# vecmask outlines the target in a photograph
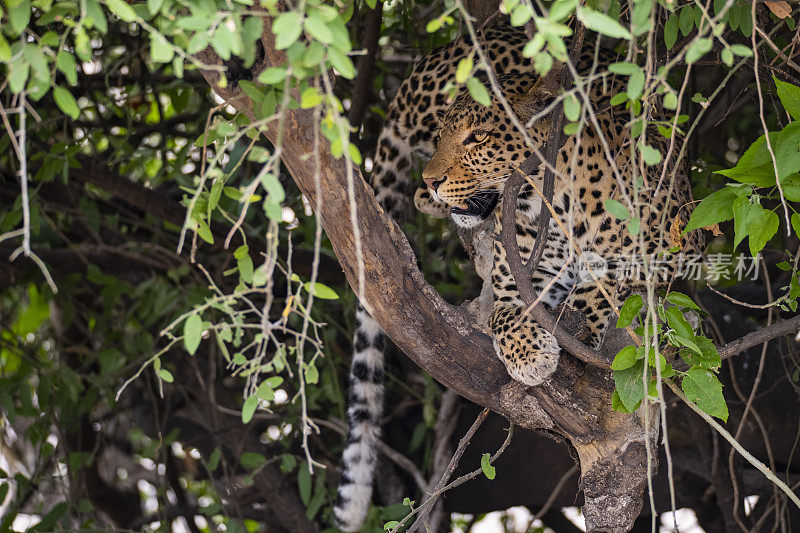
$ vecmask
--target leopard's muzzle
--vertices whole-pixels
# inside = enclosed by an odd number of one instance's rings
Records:
[[[478,216],[484,219],[488,218],[492,213],[498,202],[499,198],[499,193],[495,190],[482,190],[472,195],[466,200],[467,208],[464,209],[456,207],[451,208],[451,213],[456,214],[472,216]]]

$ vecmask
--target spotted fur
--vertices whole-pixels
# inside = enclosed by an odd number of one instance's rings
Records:
[[[557,171],[550,223],[543,255],[530,280],[545,306],[553,310],[562,304],[585,315],[593,347],[599,347],[614,307],[618,307],[628,294],[646,290],[645,277],[623,269],[625,260],[632,257],[663,258],[670,248],[669,231],[673,223],[683,227],[690,213],[690,190],[685,167],[676,168],[676,183],[660,183],[662,166],[632,168],[630,111],[610,105],[610,96],[626,89],[620,80],[613,79],[595,82],[589,90],[599,128],[589,124],[578,135],[569,136],[557,155],[555,166]],[[532,153],[497,97],[487,108],[477,104],[463,91],[443,117],[437,149],[422,174],[434,200],[442,200],[462,215],[454,220],[465,227],[477,224],[489,205],[493,209],[496,233],[502,230],[501,210],[494,207],[510,174]],[[513,378],[532,386],[541,384],[556,370],[561,350],[555,337],[526,314],[501,241],[493,242],[493,267],[491,279],[495,302],[489,323],[498,355]],[[536,76],[502,76],[498,77],[503,94],[523,125],[552,99],[537,84]],[[518,194],[515,232],[522,259],[528,261],[535,244],[542,205],[541,194],[528,182]],[[630,233],[627,220],[618,219],[607,211],[603,202],[611,198],[624,203],[623,191],[640,199],[640,228],[637,237]],[[533,143],[541,148],[552,132],[552,116],[546,115],[526,130]],[[659,288],[665,287],[674,273],[676,262],[669,262],[652,276]],[[596,281],[581,262],[591,256],[609,267]],[[665,156],[668,142],[653,128],[647,130],[647,142]],[[691,233],[683,251],[696,253],[702,248],[702,236]],[[578,70],[587,74],[594,58],[589,51],[578,61]],[[529,178],[541,192],[545,170],[542,164]],[[667,163],[667,176],[671,175],[674,160]]]
[[[415,159],[428,160],[434,153],[441,120],[452,103],[442,91],[448,83],[453,83],[458,62],[470,53],[473,44],[467,38],[435,50],[418,62],[409,77],[403,82],[391,104],[377,144],[370,181],[379,203],[388,214],[397,220],[406,216],[413,189],[410,185],[410,172]],[[382,416],[384,340],[378,324],[359,306],[354,337],[354,350],[351,366],[347,440],[342,461],[342,470],[334,512],[337,526],[345,532],[358,531],[365,520],[372,497],[372,487],[376,458],[375,446],[380,434],[380,420]],[[511,28],[488,28],[480,37],[496,71],[511,74],[527,73],[532,69],[530,59],[522,57],[521,51],[526,41],[524,34]],[[419,188],[413,196],[417,207],[427,213],[442,217],[450,215],[450,206],[432,199],[425,188]]]

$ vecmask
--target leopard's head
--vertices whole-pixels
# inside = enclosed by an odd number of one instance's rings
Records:
[[[515,126],[499,99],[492,93],[490,106],[484,106],[473,99],[467,89],[463,87],[441,120],[437,148],[423,172],[423,179],[434,197],[450,205],[453,217],[459,225],[473,226],[493,213],[504,184],[516,166],[521,164],[530,154],[530,149],[526,148],[523,136]],[[502,93],[522,124],[528,120],[536,109],[546,104],[536,86],[534,78],[528,76],[506,75],[497,77]],[[534,143],[542,141],[533,136]]]

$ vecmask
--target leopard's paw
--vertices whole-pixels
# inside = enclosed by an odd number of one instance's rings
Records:
[[[428,215],[439,218],[448,218],[450,215],[450,206],[443,202],[435,200],[431,195],[429,190],[425,187],[419,187],[415,192],[414,199],[414,203],[417,210]]]
[[[554,336],[536,324],[532,335],[526,334],[520,335],[519,331],[497,336],[494,341],[495,350],[499,358],[505,365],[510,376],[514,379],[530,386],[537,386],[541,384],[554,373],[557,367],[561,350]]]

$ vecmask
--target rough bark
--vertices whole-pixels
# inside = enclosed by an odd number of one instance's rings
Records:
[[[407,239],[398,226],[385,215],[358,170],[354,168],[354,194],[358,216],[365,275],[363,290],[364,303],[387,334],[413,361],[448,388],[526,428],[550,430],[568,439],[578,452],[586,500],[585,511],[589,531],[627,532],[640,512],[642,491],[646,478],[644,411],[629,416],[612,411],[610,399],[613,383],[608,372],[590,367],[566,355],[549,383],[532,389],[510,379],[495,353],[492,342],[466,308],[450,305],[424,280]],[[314,206],[318,195],[325,195],[318,215],[351,286],[359,294],[356,246],[350,218],[346,162],[333,158],[328,143],[322,142],[318,154],[320,169],[319,186],[315,186],[314,167],[313,111],[296,109],[287,113],[282,145],[282,159],[298,186]],[[252,117],[252,104],[238,87],[218,87],[218,71],[208,70],[203,73],[216,92],[238,110]],[[282,64],[286,57],[274,48],[269,20],[262,36],[265,54],[253,68],[253,78],[268,65]],[[206,64],[224,64],[211,50],[205,50],[200,57]],[[492,232],[484,232],[475,246],[486,247]],[[274,125],[263,132],[273,142],[278,136]],[[656,417],[653,411],[648,418],[653,429]]]

